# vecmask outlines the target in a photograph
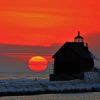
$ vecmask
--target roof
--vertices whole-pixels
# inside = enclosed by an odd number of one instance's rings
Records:
[[[84,43],[68,42],[66,42],[56,53],[51,57],[56,58],[57,56],[58,55],[62,53],[62,51],[67,51],[69,48],[79,56],[79,57],[87,59],[92,59],[90,51],[89,52],[88,47],[86,47],[85,48]]]

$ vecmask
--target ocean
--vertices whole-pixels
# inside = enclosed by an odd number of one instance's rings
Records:
[[[0,79],[36,79],[34,78],[40,79],[47,78],[48,80],[49,76],[47,73],[40,73],[36,74],[38,73],[34,73],[30,72],[32,73],[22,72],[23,73],[19,72],[0,72]]]

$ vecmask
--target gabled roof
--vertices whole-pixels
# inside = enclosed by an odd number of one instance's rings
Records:
[[[53,56],[51,57],[55,58],[60,54],[61,56],[62,51],[67,51],[68,48],[69,50],[69,48],[79,56],[79,57],[87,59],[92,59],[90,51],[89,52],[88,47],[86,47],[85,48],[84,43],[68,42],[66,42]]]

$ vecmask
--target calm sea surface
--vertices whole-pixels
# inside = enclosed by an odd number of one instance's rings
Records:
[[[98,93],[95,92],[93,93],[86,93],[72,94],[51,94],[41,95],[27,96],[9,96],[7,97],[8,96],[4,97],[0,97],[0,100],[100,100],[100,92],[96,92]]]
[[[0,72],[0,79],[31,79],[38,78],[39,79],[44,78],[48,78],[50,76],[46,73],[39,73],[41,74],[37,73],[39,74],[33,73],[17,73],[13,72],[15,73],[11,72],[12,73],[8,72],[10,73],[6,72],[8,73]]]

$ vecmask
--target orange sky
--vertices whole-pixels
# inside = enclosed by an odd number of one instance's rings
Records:
[[[80,30],[82,35],[84,38],[89,44],[89,49],[98,57],[96,58],[100,58],[100,46],[99,48],[100,42],[100,0],[0,0],[0,70],[6,72],[4,71],[12,72],[16,71],[20,72],[24,71],[28,71],[28,60],[32,57],[38,55],[44,56],[48,61],[51,65],[51,61],[52,61],[51,57],[65,41],[72,41],[74,36],[78,33],[76,32]],[[100,60],[98,65],[100,66]],[[13,45],[10,44],[15,44]],[[28,45],[33,45],[31,46]]]
[[[0,3],[0,43],[15,44],[34,45],[50,45],[56,43],[62,43],[66,41],[67,40],[72,40],[73,37],[71,36],[75,36],[77,31],[80,30],[84,36],[89,35],[95,35],[92,33],[99,32],[100,32],[100,0],[1,0]]]

